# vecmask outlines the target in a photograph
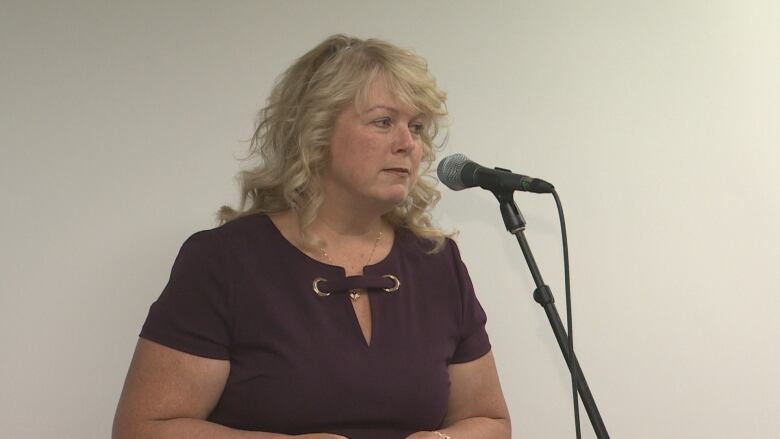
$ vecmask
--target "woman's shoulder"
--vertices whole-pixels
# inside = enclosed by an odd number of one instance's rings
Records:
[[[192,247],[212,246],[221,247],[225,246],[233,248],[240,244],[259,239],[267,242],[268,238],[273,231],[273,226],[267,215],[263,214],[248,214],[212,228],[200,230],[193,233],[186,239],[184,245]]]
[[[403,227],[398,227],[395,232],[399,243],[399,248],[406,253],[415,254],[430,260],[435,260],[450,259],[453,255],[453,253],[458,254],[457,245],[453,239],[445,236],[444,241],[441,247],[437,248],[437,242],[431,239],[416,234],[412,231]]]
[[[245,215],[227,222],[211,229],[202,231],[211,234],[219,239],[223,239],[245,238],[248,234],[267,233],[271,231],[273,226],[266,213],[254,213]]]

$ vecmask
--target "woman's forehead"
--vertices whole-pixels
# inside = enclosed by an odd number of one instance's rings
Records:
[[[403,91],[397,88],[392,88],[392,84],[388,81],[380,74],[370,80],[356,98],[356,106],[359,112],[367,112],[376,109],[383,109],[400,112],[413,114],[422,113],[419,107],[413,103],[413,99],[405,95]]]

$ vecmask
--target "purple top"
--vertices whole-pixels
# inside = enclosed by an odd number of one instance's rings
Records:
[[[152,307],[139,336],[194,355],[231,361],[230,373],[222,397],[207,419],[236,429],[296,434],[326,432],[344,435],[352,439],[402,439],[413,432],[440,428],[447,409],[450,382],[446,366],[475,360],[491,350],[485,327],[486,318],[454,242],[449,239],[441,252],[429,255],[424,252],[431,245],[404,229],[397,229],[392,249],[386,259],[364,268],[365,276],[346,278],[344,269],[314,260],[289,243],[265,214],[242,217],[217,228],[196,233],[185,241],[174,263],[169,282]],[[356,284],[368,287],[371,304],[372,337],[370,347],[366,342],[347,294],[338,293]],[[327,279],[319,284],[321,291],[333,293],[325,298],[314,293],[312,283],[318,277]],[[383,275],[393,275],[400,281],[400,289],[389,294],[382,289],[394,287],[395,281]]]

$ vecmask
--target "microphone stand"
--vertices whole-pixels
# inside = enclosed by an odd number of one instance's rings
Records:
[[[542,306],[546,314],[570,372],[576,377],[577,390],[582,400],[594,431],[598,439],[610,439],[607,431],[575,354],[569,351],[568,341],[566,332],[554,303],[552,292],[548,286],[544,284],[542,278],[524,234],[526,223],[514,201],[512,190],[492,190],[499,202],[501,213],[507,230],[516,237],[521,248],[537,288],[533,294],[534,300]]]

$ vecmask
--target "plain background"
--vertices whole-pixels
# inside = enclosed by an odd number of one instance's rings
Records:
[[[554,182],[563,200],[569,224],[577,352],[612,438],[780,438],[779,309],[780,137],[780,4],[775,1],[527,1],[509,2],[395,1],[276,1],[49,2],[3,1],[0,10],[0,245],[0,436],[12,438],[108,438],[112,417],[141,323],[164,285],[181,243],[195,231],[213,227],[216,208],[237,202],[236,173],[256,116],[276,76],[300,55],[334,32],[382,38],[425,55],[441,87],[449,92],[450,142],[443,154],[462,152],[484,165],[505,167]],[[532,299],[533,284],[516,243],[504,230],[492,195],[476,189],[457,193],[447,191],[435,213],[441,224],[461,230],[459,243],[488,316],[488,324],[517,438],[574,438],[568,377],[543,311]],[[528,222],[528,238],[565,319],[559,228],[552,197],[519,193],[516,199]],[[584,437],[594,437],[583,414]]]

